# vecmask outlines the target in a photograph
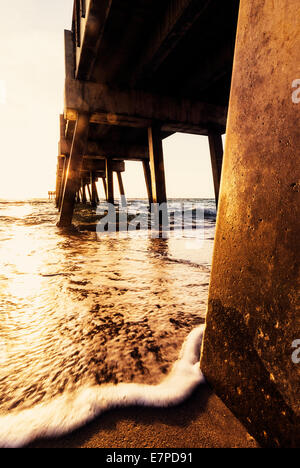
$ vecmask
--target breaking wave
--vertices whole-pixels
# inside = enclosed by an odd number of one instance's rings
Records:
[[[159,385],[146,385],[131,383],[122,383],[117,385],[89,386],[80,389],[72,393],[65,393],[49,402],[40,404],[28,409],[16,413],[0,416],[0,447],[23,447],[38,438],[53,437],[61,436],[78,428],[91,421],[102,413],[112,408],[139,405],[143,406],[164,407],[176,405],[187,399],[199,384],[204,383],[205,379],[200,369],[200,352],[204,329],[204,324],[193,330],[187,338],[182,348],[178,361],[175,362],[169,375]]]

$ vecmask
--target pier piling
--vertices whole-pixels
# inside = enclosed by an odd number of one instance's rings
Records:
[[[145,180],[148,198],[149,203],[150,207],[153,202],[152,188],[151,175],[150,166],[149,161],[143,161],[143,167]]]
[[[92,198],[91,202],[92,206],[96,207],[99,199],[98,198],[96,183],[96,178],[95,173],[96,172],[92,171],[90,173],[90,181],[92,194]]]
[[[241,0],[238,33],[233,73],[217,227],[211,279],[207,321],[201,367],[209,383],[260,444],[265,447],[300,447],[300,417],[299,394],[300,366],[293,359],[293,342],[300,337],[299,317],[300,193],[299,187],[300,173],[299,155],[300,141],[299,123],[300,117],[300,105],[294,103],[292,97],[292,81],[299,74],[300,52],[300,21],[298,0],[277,0],[275,9],[273,0],[255,1]]]
[[[86,192],[86,187],[85,183],[83,179],[81,179],[81,183],[82,195],[82,203],[85,204],[87,203]]]
[[[126,198],[125,193],[122,176],[121,172],[117,172],[117,176],[118,180],[120,194],[121,204],[124,208],[126,205]]]
[[[82,165],[82,161],[86,146],[88,137],[89,125],[89,114],[79,114],[77,118],[69,161],[68,168],[68,176],[65,183],[62,199],[61,209],[59,218],[58,227],[67,227],[71,225],[73,215],[76,193],[79,183],[79,179],[78,168]]]
[[[212,170],[214,185],[216,204],[217,208],[218,206],[219,196],[221,176],[222,171],[223,155],[223,149],[222,134],[218,133],[209,132],[208,139],[209,137],[209,143],[211,159]]]
[[[165,179],[165,174],[163,152],[162,139],[160,126],[154,126],[154,125],[148,128],[149,148],[152,189],[153,202],[159,204],[167,202],[166,188]]]
[[[107,202],[107,187],[106,178],[104,177],[102,177],[103,189],[104,189],[105,199]]]
[[[114,183],[113,179],[112,160],[108,158],[106,160],[106,178],[107,202],[113,204],[114,204]]]

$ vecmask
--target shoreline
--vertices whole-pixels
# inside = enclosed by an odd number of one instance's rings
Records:
[[[109,410],[87,425],[63,437],[51,439],[37,440],[28,445],[27,448],[95,448],[112,449],[125,448],[129,449],[138,448],[259,448],[258,443],[248,434],[246,430],[230,411],[206,384],[198,387],[186,401],[175,407],[166,408],[136,407],[121,408]]]

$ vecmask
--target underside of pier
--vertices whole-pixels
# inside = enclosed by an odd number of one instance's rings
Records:
[[[65,51],[66,73],[64,116],[60,119],[61,135],[57,179],[57,204],[60,209],[59,226],[67,226],[71,223],[75,200],[81,186],[83,159],[92,158],[107,160],[109,173],[111,160],[134,160],[143,163],[149,202],[161,203],[167,201],[162,143],[163,139],[178,131],[209,136],[216,196],[218,198],[223,151],[221,135],[225,133],[239,0],[230,0],[225,4],[216,0],[183,0],[160,2],[145,0],[126,2],[119,0],[93,0],[82,2],[74,1],[74,11],[71,31],[65,31]],[[113,201],[113,188],[110,183],[111,177],[104,177],[107,188],[107,200]]]

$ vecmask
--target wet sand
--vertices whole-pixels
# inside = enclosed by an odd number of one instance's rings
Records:
[[[258,444],[247,432],[241,424],[207,385],[201,385],[187,401],[177,407],[162,409],[136,407],[112,410],[105,413],[88,425],[66,436],[57,439],[37,441],[28,446],[31,448],[143,448],[259,448]]]

